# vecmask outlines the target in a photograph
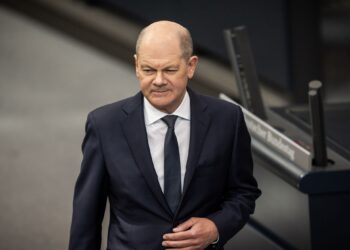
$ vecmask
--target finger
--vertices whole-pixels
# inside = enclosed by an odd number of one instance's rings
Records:
[[[193,233],[190,231],[188,230],[186,231],[174,233],[170,233],[163,235],[163,239],[169,241],[173,241],[184,240],[193,238]]]
[[[166,250],[193,250],[193,248],[191,247],[187,247],[183,248],[166,248]]]
[[[191,228],[196,222],[196,218],[192,218],[194,217],[191,218],[184,222],[180,224],[172,230],[175,232],[185,231]]]
[[[192,248],[196,247],[196,241],[192,239],[187,239],[189,240],[175,241],[163,241],[161,245],[167,248],[176,249],[181,248]]]

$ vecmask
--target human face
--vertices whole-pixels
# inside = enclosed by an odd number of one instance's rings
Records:
[[[135,56],[136,74],[139,80],[142,93],[153,106],[159,110],[168,113],[174,112],[181,103],[185,94],[188,80],[192,78],[197,64],[198,59],[196,56],[192,56],[189,60],[185,60],[182,56],[180,46],[166,46],[166,48],[161,48],[157,46],[153,46],[144,45]]]

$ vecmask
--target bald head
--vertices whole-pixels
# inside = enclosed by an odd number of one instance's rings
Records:
[[[140,49],[144,43],[150,44],[151,43],[155,45],[167,44],[168,42],[172,42],[177,41],[178,45],[182,52],[182,56],[186,61],[192,56],[193,50],[193,44],[191,36],[188,30],[184,27],[177,23],[169,21],[159,21],[151,24],[143,29],[140,33],[137,40],[136,45],[136,55],[138,55]]]

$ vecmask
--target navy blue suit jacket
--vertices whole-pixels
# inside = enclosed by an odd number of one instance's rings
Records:
[[[261,194],[252,175],[253,168],[249,135],[243,117],[241,109],[237,106],[221,100],[196,94],[189,89],[191,109],[190,145],[182,198],[178,211],[174,215],[169,208],[160,187],[152,161],[148,144],[143,111],[143,97],[141,93],[129,98],[97,109],[89,114],[86,125],[86,135],[83,142],[83,159],[80,173],[75,187],[73,211],[69,249],[74,250],[100,249],[101,239],[101,224],[104,214],[107,197],[110,203],[110,220],[108,236],[108,249],[119,250],[141,249],[152,250],[164,249],[161,245],[163,234],[170,232],[174,226],[192,217],[207,217],[216,224],[220,237],[217,249],[222,249],[224,244],[243,227],[254,210],[256,198]]]

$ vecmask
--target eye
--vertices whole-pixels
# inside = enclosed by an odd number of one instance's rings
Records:
[[[171,69],[166,69],[165,72],[171,74],[177,72],[178,70],[174,68],[169,68]]]
[[[151,74],[156,70],[149,68],[143,68],[142,71],[146,74]]]

